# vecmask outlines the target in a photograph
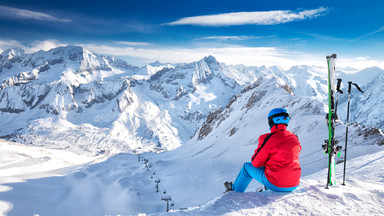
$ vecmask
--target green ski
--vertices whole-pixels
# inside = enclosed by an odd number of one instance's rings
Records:
[[[340,156],[341,146],[337,146],[337,142],[335,139],[335,126],[337,118],[336,112],[337,110],[337,93],[344,93],[340,90],[341,80],[339,78],[336,86],[335,64],[336,58],[336,54],[326,57],[327,61],[328,71],[328,105],[329,109],[326,118],[327,118],[328,132],[328,139],[324,141],[326,144],[322,146],[324,151],[328,156],[328,173],[326,189],[331,185],[336,185],[335,174],[335,159],[336,155]]]

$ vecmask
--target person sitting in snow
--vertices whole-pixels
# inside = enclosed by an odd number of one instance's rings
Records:
[[[251,159],[251,162],[245,162],[234,183],[228,181],[224,183],[226,188],[226,192],[230,191],[234,191],[243,193],[245,191],[252,179],[255,179],[263,185],[265,189],[269,189],[273,191],[284,192],[289,192],[295,190],[300,183],[301,169],[299,161],[299,155],[301,151],[301,146],[297,136],[286,129],[290,119],[290,117],[286,109],[281,108],[277,108],[271,110],[268,116],[268,121],[271,132],[260,136],[258,140],[259,142],[258,147]]]

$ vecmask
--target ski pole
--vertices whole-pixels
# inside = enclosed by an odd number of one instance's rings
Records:
[[[346,131],[345,146],[344,163],[343,180],[342,186],[343,184],[345,187],[345,180],[346,166],[347,154],[347,150],[348,132],[349,117],[350,105],[350,100],[351,90],[352,84],[356,86],[356,87],[360,92],[364,93],[361,89],[356,83],[352,83],[350,80],[348,83],[348,99],[347,114]]]
[[[337,112],[338,102],[339,94],[343,94],[343,92],[340,88],[342,80],[343,79],[338,78],[337,81],[337,85],[336,90],[338,94],[337,94],[336,99],[335,108],[336,120],[337,118]]]

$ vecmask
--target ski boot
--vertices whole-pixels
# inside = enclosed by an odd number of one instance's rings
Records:
[[[256,192],[262,192],[267,190],[267,187],[264,185],[262,185],[256,189]]]

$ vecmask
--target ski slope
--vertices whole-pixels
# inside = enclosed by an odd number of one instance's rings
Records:
[[[57,177],[66,175],[73,172],[87,164],[102,159],[99,157],[90,157],[76,154],[60,150],[47,149],[39,147],[29,146],[21,144],[0,140],[0,197],[0,215],[4,215],[15,206],[19,206],[20,202],[9,202],[9,199],[23,197],[28,197],[28,194],[32,193],[37,196],[40,202],[44,202],[44,199],[40,199],[39,197],[46,195],[48,197],[55,193],[50,194],[43,190],[31,191],[26,191],[22,190],[13,195],[4,195],[5,192],[16,190],[17,187],[14,188],[3,184],[11,183],[28,184],[35,179],[42,179],[55,176]],[[25,203],[21,200],[20,200],[25,206],[29,206],[29,201]]]
[[[348,161],[348,170],[346,186],[339,184],[329,189],[325,189],[326,168],[309,175],[303,176],[299,188],[291,193],[281,193],[269,191],[260,193],[254,191],[254,186],[244,194],[233,192],[224,194],[201,185],[197,187],[203,193],[207,191],[211,193],[208,201],[196,200],[194,196],[182,191],[169,191],[175,195],[182,196],[200,204],[192,206],[184,206],[181,210],[175,207],[169,213],[165,213],[166,203],[160,200],[164,189],[173,184],[181,184],[185,187],[196,187],[189,182],[174,182],[159,174],[162,172],[154,162],[148,172],[143,161],[138,159],[138,155],[126,154],[120,154],[97,163],[88,163],[95,158],[78,158],[77,163],[66,163],[62,155],[70,156],[64,151],[53,151],[1,141],[1,165],[0,172],[1,176],[0,215],[153,215],[330,215],[384,215],[384,151],[380,149],[375,153],[368,156],[364,155]],[[160,178],[165,184],[160,184],[159,193],[155,193],[154,180]],[[341,182],[343,164],[336,166],[338,182]],[[202,178],[196,173],[187,173],[196,178]],[[174,164],[168,163],[168,169],[172,169]],[[61,169],[51,169],[57,166],[61,164]],[[174,198],[175,206],[182,207],[177,205],[178,200]],[[212,179],[215,183],[219,183],[216,179]],[[208,166],[206,170],[213,170]],[[12,175],[10,170],[14,171]]]

